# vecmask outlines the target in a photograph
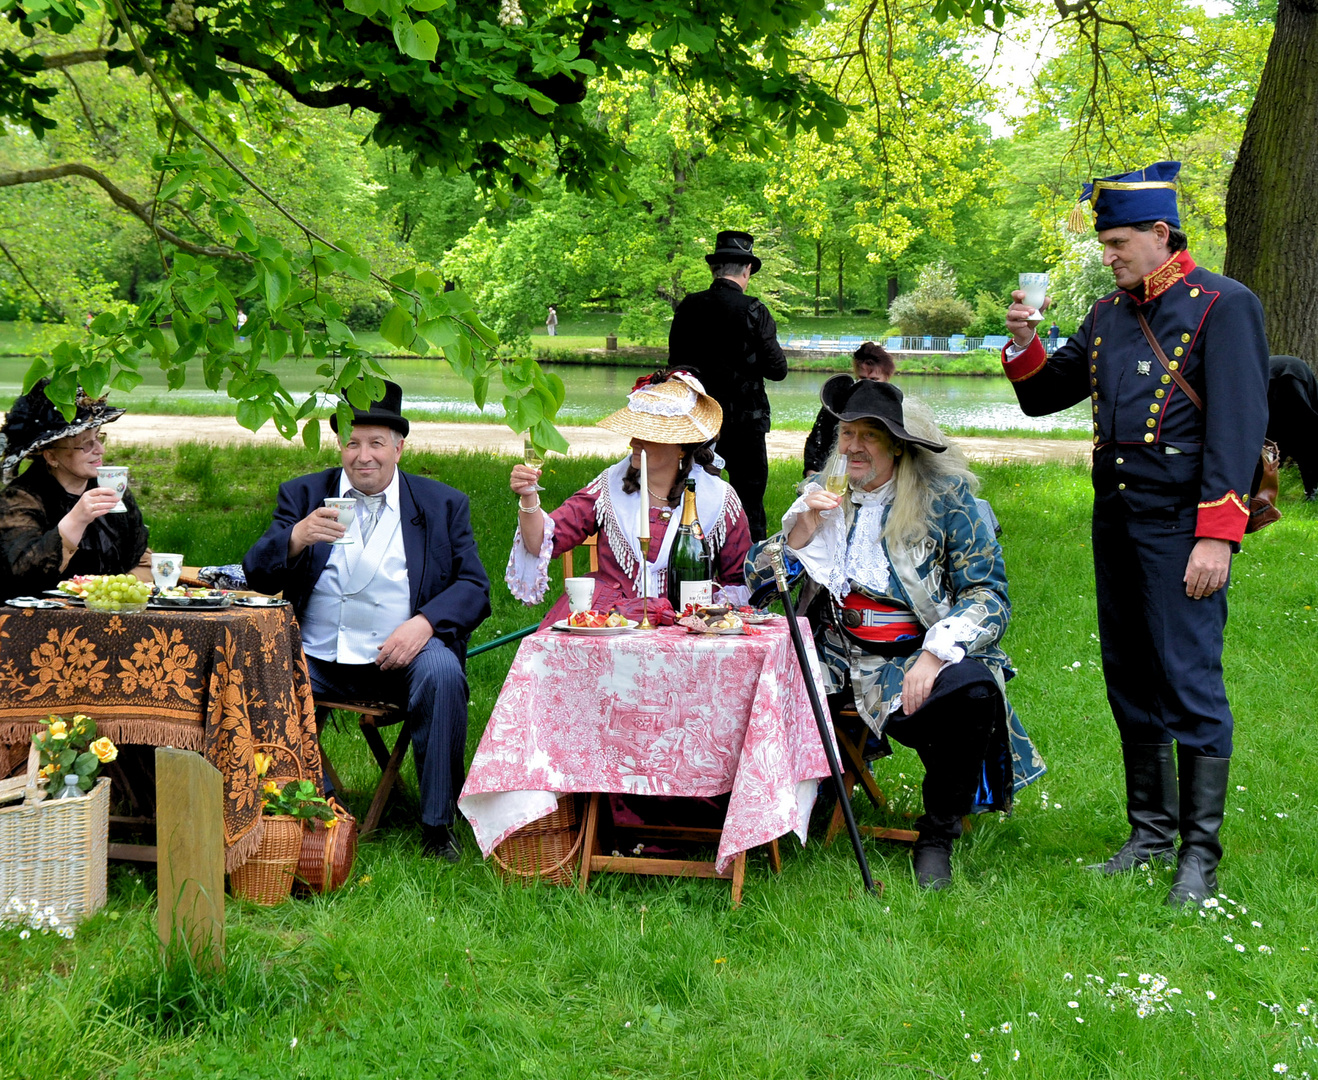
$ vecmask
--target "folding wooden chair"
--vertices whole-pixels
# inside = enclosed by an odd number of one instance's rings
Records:
[[[409,747],[414,726],[402,707],[383,702],[343,702],[317,697],[313,700],[319,718],[331,711],[357,713],[359,728],[380,768],[381,777],[373,794],[369,809],[359,831],[359,838],[363,838],[376,829],[398,781],[402,763]],[[326,752],[322,739],[321,748],[322,763],[336,790],[342,794],[346,790]],[[378,729],[399,723],[400,730],[392,748],[387,746]]]
[[[834,724],[835,737],[842,753],[843,783],[848,799],[853,795],[856,784],[860,784],[873,805],[882,810],[887,806],[886,797],[877,784],[862,752],[869,730],[861,719],[853,704],[842,708]],[[908,843],[914,843],[919,836],[915,830],[859,825],[861,834],[877,839]],[[825,835],[824,846],[830,845],[846,825],[840,803],[834,809]]]
[[[560,558],[564,580],[576,576],[574,561],[575,552],[582,548],[586,548],[589,554],[589,572],[593,573],[598,571],[598,534],[587,537],[577,547],[564,552]]]

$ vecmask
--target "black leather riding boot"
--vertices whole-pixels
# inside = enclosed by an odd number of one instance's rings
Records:
[[[1230,759],[1201,756],[1181,747],[1178,754],[1180,787],[1180,846],[1176,873],[1166,903],[1176,906],[1191,902],[1200,902],[1217,891],[1216,869],[1222,854],[1219,832],[1223,823]]]
[[[1131,826],[1130,837],[1116,853],[1104,863],[1092,864],[1088,868],[1112,875],[1129,871],[1143,863],[1172,863],[1175,859],[1175,841],[1178,825],[1178,796],[1176,763],[1173,756],[1174,744],[1122,744],[1125,773],[1127,815]]]

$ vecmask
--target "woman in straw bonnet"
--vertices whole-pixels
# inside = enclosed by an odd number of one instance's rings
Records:
[[[42,379],[10,409],[0,430],[0,468],[5,486],[0,493],[0,600],[22,594],[35,594],[55,586],[62,578],[80,574],[124,573],[138,567],[147,551],[148,533],[131,490],[124,491],[124,512],[113,512],[119,500],[113,490],[97,487],[97,468],[103,464],[104,438],[100,428],[124,415],[124,410],[107,406],[104,399],[91,400],[79,390],[73,419],[66,420],[44,393],[50,380]],[[24,461],[32,462],[20,476],[19,471]]]
[[[642,553],[637,535],[642,504],[639,469],[641,450],[647,454],[651,538],[648,592],[651,597],[664,597],[666,569],[687,476],[695,477],[697,514],[713,552],[715,578],[724,585],[743,582],[743,561],[751,545],[747,517],[734,490],[719,477],[710,443],[719,435],[723,411],[695,377],[681,371],[651,375],[638,381],[623,408],[599,421],[599,426],[631,437],[631,454],[607,469],[550,514],[541,509],[537,486],[540,470],[518,463],[512,470],[510,487],[520,498],[518,527],[505,578],[514,596],[528,604],[540,603],[548,587],[548,562],[594,534],[600,534],[594,608],[607,611],[618,602],[640,597]],[[565,596],[547,615],[546,625],[566,616]]]

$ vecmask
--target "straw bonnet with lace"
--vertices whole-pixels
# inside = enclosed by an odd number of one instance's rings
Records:
[[[717,437],[722,425],[722,409],[718,402],[708,395],[698,378],[685,372],[678,372],[663,382],[648,382],[638,385],[628,396],[628,405],[598,421],[597,426],[646,441],[664,444],[703,444]]]

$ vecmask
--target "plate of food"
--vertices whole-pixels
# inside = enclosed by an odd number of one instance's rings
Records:
[[[7,605],[15,608],[32,609],[63,609],[65,605],[56,600],[29,596],[21,596],[6,600]]]
[[[59,589],[49,589],[42,592],[42,596],[57,598],[64,601],[68,604],[77,605],[83,605],[84,601],[82,597]]]
[[[680,625],[685,626],[689,633],[695,633],[719,635],[733,635],[745,633],[743,621],[736,615],[726,611],[716,616],[692,615],[678,620]]]
[[[178,586],[171,588],[157,590],[151,597],[149,606],[158,609],[211,609],[229,606],[234,600],[226,592],[217,589]]]
[[[233,603],[238,606],[257,608],[274,608],[288,606],[290,602],[280,598],[256,595],[252,596],[233,597]]]
[[[743,605],[732,609],[734,614],[744,623],[748,625],[760,625],[783,617],[775,612]]]
[[[568,618],[555,624],[555,628],[586,636],[604,636],[628,632],[639,626],[637,622],[628,620],[617,612],[584,611],[571,613]]]
[[[86,595],[93,583],[101,581],[104,575],[75,575],[74,577],[60,581],[55,589],[45,591],[43,595],[55,596],[77,600],[85,600]]]

